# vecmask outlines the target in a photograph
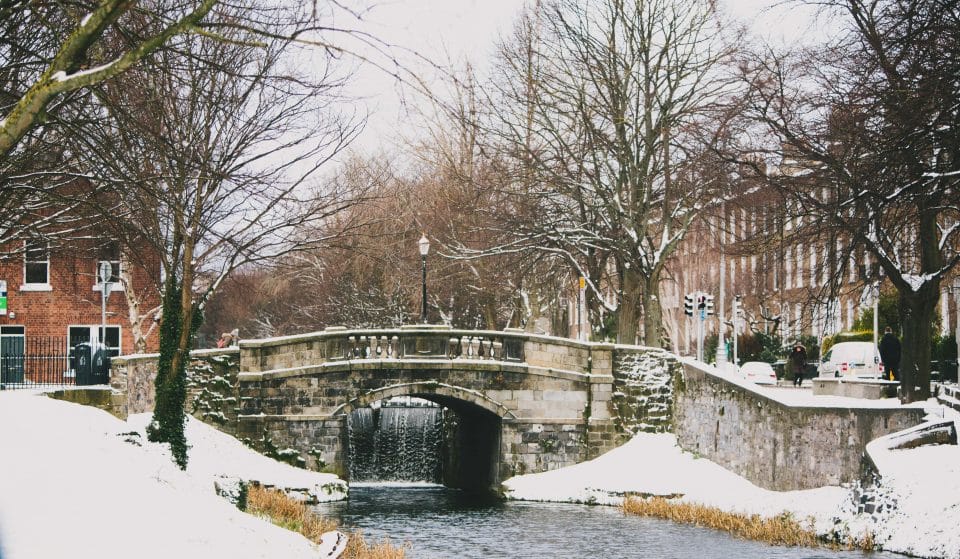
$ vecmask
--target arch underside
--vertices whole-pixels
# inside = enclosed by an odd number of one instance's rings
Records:
[[[466,403],[472,407],[479,408],[496,416],[501,419],[514,419],[515,415],[508,408],[476,391],[432,381],[424,382],[402,383],[372,390],[338,407],[331,415],[336,416],[344,416],[359,408],[366,407],[377,401],[400,396],[409,396],[423,398],[453,409],[462,408]]]

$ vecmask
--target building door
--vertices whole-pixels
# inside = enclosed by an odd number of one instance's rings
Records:
[[[23,326],[0,326],[0,384],[11,383],[24,383],[25,331]]]
[[[79,344],[84,343],[97,344],[101,343],[106,346],[109,354],[112,357],[119,355],[121,350],[120,339],[122,329],[118,326],[107,325],[104,333],[101,326],[97,325],[83,325],[81,326],[70,326],[68,329],[68,343],[71,350]]]

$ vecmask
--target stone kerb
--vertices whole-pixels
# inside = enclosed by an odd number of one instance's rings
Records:
[[[699,454],[739,474],[762,488],[781,491],[807,489],[856,481],[860,475],[862,458],[867,443],[881,436],[920,424],[924,414],[923,408],[904,407],[799,406],[778,400],[745,383],[734,382],[698,363],[685,361],[681,372],[675,380],[674,429],[680,446],[685,450]]]

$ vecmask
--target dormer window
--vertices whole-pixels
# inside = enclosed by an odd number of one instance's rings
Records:
[[[29,240],[25,242],[24,259],[24,278],[21,290],[28,291],[32,290],[37,291],[47,291],[51,290],[50,281],[50,257],[49,246],[47,242],[39,240]]]

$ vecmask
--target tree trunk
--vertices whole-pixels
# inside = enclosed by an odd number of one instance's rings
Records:
[[[661,302],[659,298],[659,273],[658,275],[648,279],[643,294],[643,308],[644,334],[642,342],[645,346],[658,348],[663,347],[664,335],[662,311]]]
[[[624,267],[621,276],[621,299],[618,306],[617,339],[618,343],[636,345],[638,328],[640,318],[642,301],[644,294],[644,281],[639,271],[632,267]]]
[[[902,351],[900,366],[901,392],[901,399],[903,403],[923,401],[930,397],[930,380],[932,331],[938,299],[939,286],[926,282],[919,292],[909,291],[900,291],[900,306],[903,328]]]
[[[171,272],[164,284],[163,317],[159,337],[160,347],[157,376],[155,380],[156,398],[152,422],[148,431],[148,437],[150,441],[170,443],[174,459],[181,468],[186,469],[186,442],[184,434],[184,418],[185,398],[179,395],[186,392],[185,375],[178,368],[183,366],[183,359],[176,359],[179,351],[178,342],[181,336],[182,320],[180,309],[180,294],[182,285]]]

